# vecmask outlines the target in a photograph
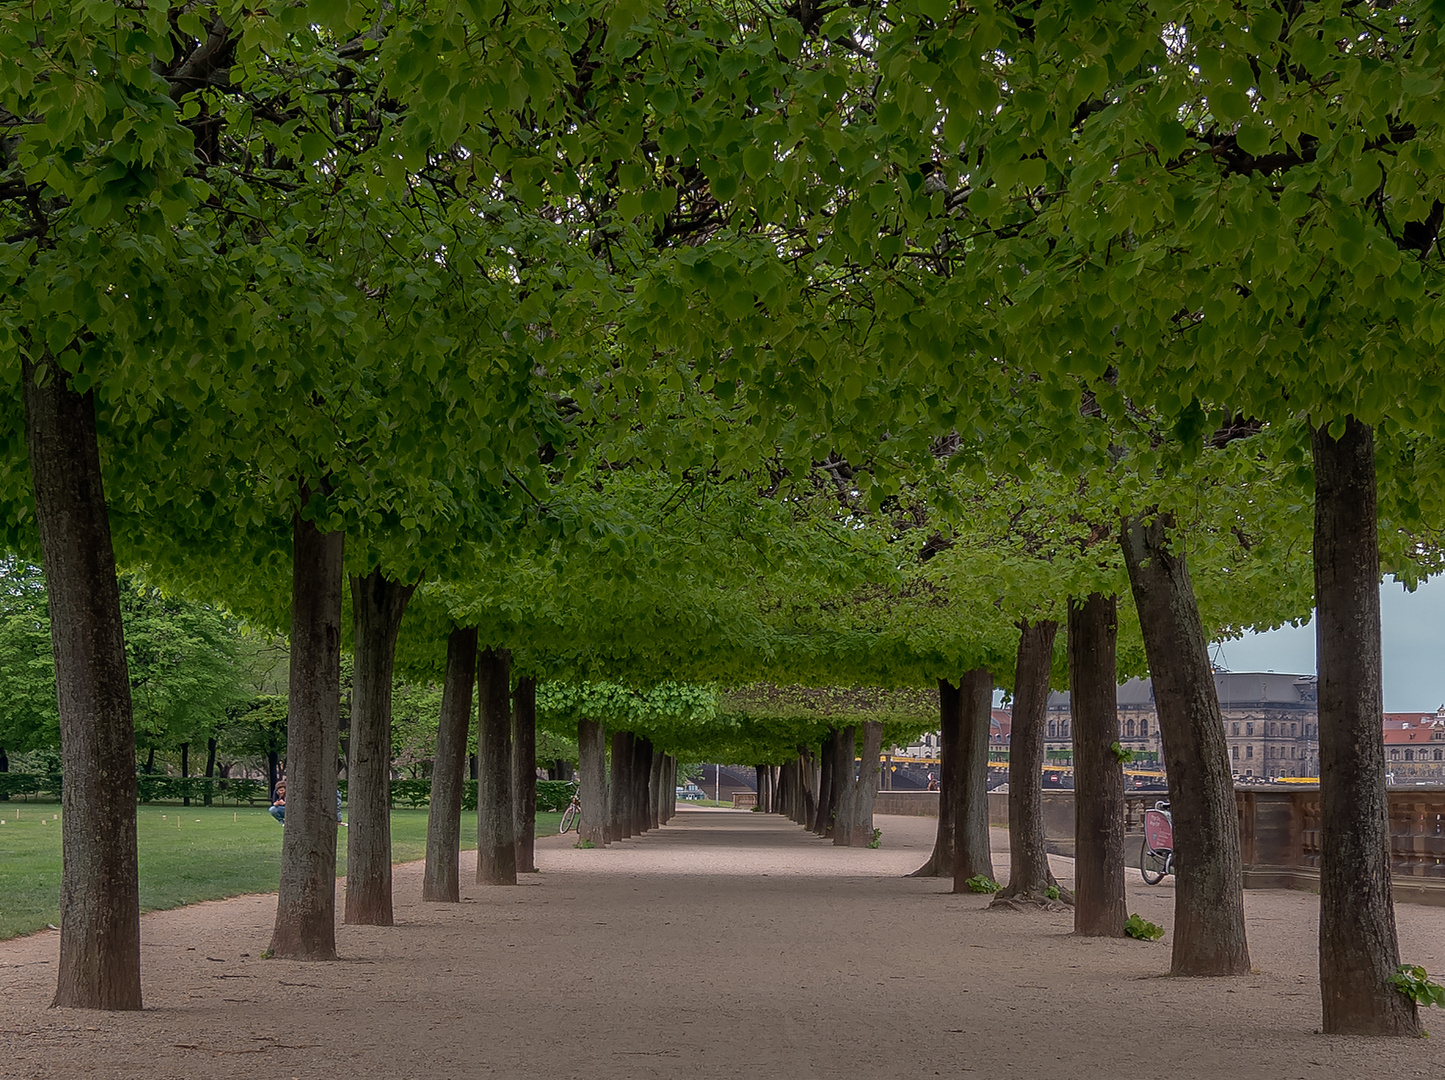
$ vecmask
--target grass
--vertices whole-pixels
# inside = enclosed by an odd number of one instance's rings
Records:
[[[278,881],[282,830],[264,808],[206,807],[150,804],[138,807],[137,825],[140,899],[142,911],[167,909],[201,901],[275,890]],[[0,938],[4,940],[58,924],[61,869],[61,835],[58,803],[0,803]],[[425,857],[427,809],[395,809],[392,813],[393,862],[408,862]],[[463,850],[475,849],[476,813],[462,814],[461,836]],[[537,835],[555,834],[562,815],[553,813],[537,814]],[[337,872],[346,873],[345,832],[339,838]]]

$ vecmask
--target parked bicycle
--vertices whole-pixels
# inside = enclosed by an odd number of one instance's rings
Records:
[[[580,796],[580,788],[575,785],[570,802],[564,810],[558,833],[563,834],[577,829],[582,815],[582,806]]]
[[[1156,803],[1154,808],[1146,810],[1144,816],[1144,842],[1142,847],[1140,868],[1142,877],[1146,884],[1154,885],[1160,883],[1165,876],[1175,872],[1172,825],[1172,816],[1169,802],[1161,801]]]

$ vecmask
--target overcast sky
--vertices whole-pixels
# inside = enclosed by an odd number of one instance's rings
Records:
[[[1386,711],[1433,711],[1445,703],[1445,580],[1437,578],[1423,585],[1412,595],[1395,583],[1381,586],[1382,612],[1384,707]],[[1290,627],[1216,644],[1210,651],[1215,662],[1233,671],[1267,671],[1316,674],[1315,630],[1312,623],[1300,628]]]

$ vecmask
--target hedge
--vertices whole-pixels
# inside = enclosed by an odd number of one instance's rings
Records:
[[[155,774],[142,774],[137,777],[138,801],[145,804],[159,801],[178,802],[188,797],[194,802],[203,802],[208,791],[214,804],[270,803],[266,781],[238,778],[181,777]],[[59,799],[61,792],[61,777],[60,773],[44,774],[0,773],[0,797],[38,797]],[[403,780],[391,780],[391,805],[415,809],[429,806],[431,780]],[[538,781],[536,809],[542,812],[562,812],[570,802],[575,786],[571,781]],[[475,811],[477,804],[477,786],[475,781],[468,781],[464,789],[463,810]],[[337,786],[345,799],[348,782],[339,779]]]

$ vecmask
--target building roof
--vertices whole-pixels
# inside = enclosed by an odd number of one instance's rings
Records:
[[[1445,727],[1429,724],[1404,728],[1387,728],[1384,732],[1384,741],[1386,745],[1403,745],[1418,744],[1445,740]]]
[[[1215,671],[1214,680],[1221,707],[1227,709],[1258,705],[1281,709],[1295,708],[1314,710],[1317,698],[1317,676],[1268,672],[1237,672]],[[1117,705],[1122,708],[1142,708],[1154,704],[1151,680],[1135,678],[1120,685],[1117,694]],[[1048,705],[1050,709],[1068,709],[1070,698],[1068,692],[1055,692],[1050,695]]]

